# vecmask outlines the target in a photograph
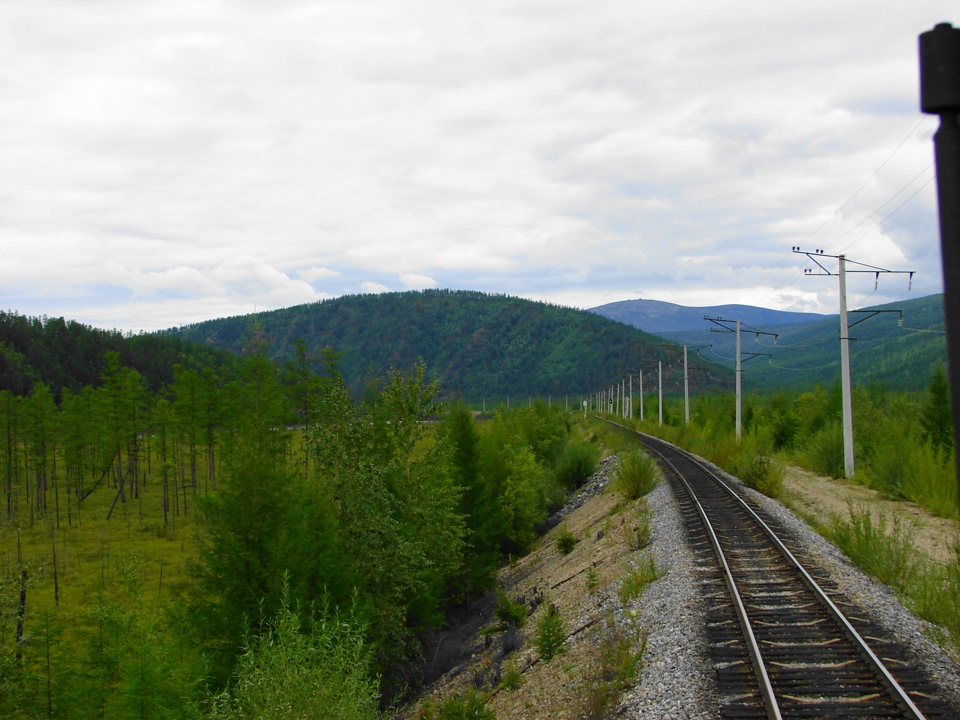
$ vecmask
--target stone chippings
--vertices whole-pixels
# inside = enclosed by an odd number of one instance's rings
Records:
[[[696,568],[673,492],[664,481],[647,496],[653,516],[652,542],[647,551],[653,553],[657,565],[665,575],[625,608],[617,607],[618,621],[638,621],[647,633],[647,647],[635,688],[624,694],[619,711],[621,716],[640,719],[669,717],[685,720],[716,718],[719,706],[714,680],[715,672],[708,651],[705,608],[700,594]],[[940,698],[960,707],[960,673],[956,663],[944,649],[931,639],[932,626],[916,617],[899,602],[891,589],[867,577],[850,563],[841,552],[780,503],[748,489],[755,502],[784,526],[803,550],[803,556],[829,574],[841,592],[868,612],[873,620],[907,649],[912,661],[925,670],[942,694]],[[713,466],[714,472],[740,483]]]
[[[705,607],[700,597],[693,555],[686,542],[686,534],[673,493],[666,482],[662,482],[646,497],[653,517],[651,543],[645,552],[652,553],[657,567],[664,573],[662,578],[646,589],[642,596],[618,611],[632,616],[633,611],[647,634],[647,644],[636,686],[622,697],[620,710],[623,716],[631,718],[674,718],[678,720],[715,719],[718,705],[712,664],[708,656]]]

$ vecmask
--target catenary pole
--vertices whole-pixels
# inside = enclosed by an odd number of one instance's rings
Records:
[[[643,381],[643,374],[642,369],[639,372],[639,384],[640,406],[640,420],[643,421],[644,419],[644,404]]]
[[[663,426],[663,397],[662,374],[662,361],[658,361],[658,399],[659,421],[659,425]]]
[[[820,272],[814,272],[809,268],[804,271],[806,275],[838,276],[839,282],[841,373],[842,413],[845,477],[852,478],[855,472],[853,423],[852,418],[852,398],[849,349],[849,328],[847,304],[846,275],[850,273],[867,273],[874,274],[877,282],[880,274],[908,274],[912,285],[912,277],[915,271],[892,271],[851,260],[842,254],[836,255],[825,254],[823,250],[805,251],[793,246],[792,252],[805,255],[819,267]],[[837,273],[830,272],[820,260],[831,257],[838,261]],[[853,264],[857,269],[849,269],[848,264]]]
[[[854,459],[852,407],[849,343],[849,330],[847,306],[845,255],[839,254],[838,261],[840,320],[842,414],[844,449],[844,461],[845,477],[852,478],[855,472]]]
[[[738,444],[741,442],[742,428],[742,370],[741,347],[741,321],[737,319],[735,328],[736,336],[736,402],[735,425],[736,440]]]

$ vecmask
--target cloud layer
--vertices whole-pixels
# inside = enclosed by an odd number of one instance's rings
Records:
[[[917,34],[951,18],[952,2],[924,0],[881,9],[863,0],[793,4],[747,2],[651,4],[610,0],[455,0],[447,3],[374,0],[213,3],[206,1],[50,2],[0,4],[0,222],[2,306],[30,314],[64,315],[90,324],[133,330],[162,328],[212,317],[276,308],[349,293],[445,287],[514,294],[582,307],[641,296],[692,305],[740,302],[797,310],[836,312],[836,283],[806,276],[791,246],[818,247],[878,266],[917,271],[914,292],[939,292],[940,274],[931,137],[937,122],[918,113]],[[884,277],[875,291],[872,282],[851,282],[851,303],[892,301],[907,292],[897,276]]]

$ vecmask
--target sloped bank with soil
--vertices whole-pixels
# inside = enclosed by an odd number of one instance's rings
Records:
[[[486,705],[501,720],[605,717],[715,719],[719,705],[705,634],[705,614],[698,575],[670,486],[663,482],[641,501],[629,502],[605,489],[616,460],[611,457],[555,519],[560,522],[542,538],[536,550],[500,572],[497,583],[510,598],[527,603],[529,615],[519,630],[499,629],[492,595],[457,638],[459,659],[431,685],[419,703],[408,710],[403,717],[432,717],[423,709],[435,701],[481,691],[487,696]],[[777,501],[755,494],[758,501],[788,524],[808,555],[829,571],[843,591],[856,599],[911,651],[913,657],[939,685],[945,699],[960,704],[960,674],[952,657],[931,639],[936,630],[906,611],[890,589],[860,574],[838,550]],[[604,655],[612,640],[628,640],[631,652],[643,652],[640,669],[629,682],[615,687],[605,678]],[[551,603],[564,621],[563,653],[544,662],[535,644],[538,624]],[[636,597],[621,599],[626,579],[652,561],[660,576]],[[649,513],[650,541],[642,546],[636,540],[636,527],[645,511]],[[845,485],[837,484],[820,492],[835,492],[834,504],[845,502]],[[562,553],[558,541],[567,533],[577,541],[569,554]],[[803,485],[788,482],[793,503],[803,496]]]
[[[509,599],[527,604],[528,615],[522,627],[515,629],[496,619],[492,600],[487,600],[484,617],[471,620],[472,641],[463,636],[459,662],[428,688],[421,703],[405,712],[406,717],[430,716],[425,709],[431,702],[479,691],[488,694],[487,706],[502,720],[526,718],[570,718],[601,717],[618,711],[632,717],[646,707],[661,714],[667,707],[700,708],[700,714],[669,714],[675,717],[713,717],[712,670],[705,665],[706,642],[690,556],[672,493],[665,483],[637,502],[625,500],[617,493],[605,491],[617,459],[609,457],[570,503],[551,520],[557,524],[542,538],[537,549],[499,572],[498,585]],[[556,608],[563,624],[563,651],[546,661],[538,648],[537,629],[551,605]],[[661,577],[638,596],[622,596],[624,581],[653,562]],[[642,655],[646,676],[658,676],[649,686],[637,686],[635,660]],[[649,522],[650,539],[638,538],[638,528]],[[571,550],[564,554],[562,544],[576,540]]]

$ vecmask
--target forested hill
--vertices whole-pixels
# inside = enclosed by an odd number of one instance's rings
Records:
[[[849,317],[852,384],[878,383],[892,390],[922,390],[928,386],[937,363],[947,364],[944,317],[943,294],[938,294],[850,311]],[[766,392],[786,388],[805,388],[837,381],[840,375],[839,321],[836,316],[815,322],[786,325],[756,325],[751,328],[778,334],[776,341],[770,335],[755,335],[746,330],[743,337],[743,353],[761,353],[744,366],[744,380],[748,392]],[[698,351],[704,360],[733,367],[735,352],[735,333],[715,333],[710,330],[716,326],[704,320],[702,329],[663,333],[673,341],[702,349]]]
[[[422,357],[430,376],[440,381],[444,396],[459,396],[471,401],[517,399],[533,395],[558,397],[593,391],[639,369],[654,371],[658,360],[670,355],[662,339],[592,313],[513,297],[465,291],[430,290],[349,296],[268,312],[208,321],[169,331],[211,346],[238,351],[256,324],[269,341],[269,353],[279,361],[295,360],[299,340],[312,367],[322,369],[324,350],[340,353],[339,366],[349,386],[358,391],[368,379],[380,377],[390,368],[407,369]]]
[[[121,365],[138,370],[152,391],[172,382],[175,364],[196,368],[209,367],[220,368],[233,362],[232,354],[188,342],[179,337],[154,334],[125,335],[115,330],[97,329],[65,318],[31,317],[0,311],[0,390],[6,390],[16,395],[27,395],[38,381],[46,383],[55,398],[59,398],[63,387],[77,394],[85,387],[99,385],[105,368],[106,352],[117,352]]]

